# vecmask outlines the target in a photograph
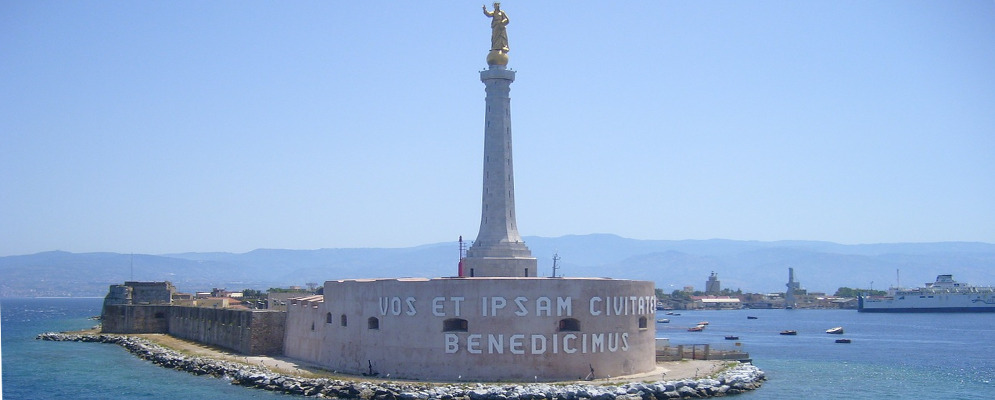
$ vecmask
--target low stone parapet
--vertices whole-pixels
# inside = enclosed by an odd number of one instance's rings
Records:
[[[158,365],[199,375],[208,375],[229,380],[232,384],[290,394],[331,398],[385,400],[624,400],[695,398],[723,396],[758,389],[766,378],[764,372],[752,364],[741,363],[722,372],[713,378],[613,385],[581,384],[437,384],[391,381],[377,382],[298,377],[273,373],[267,369],[233,362],[201,357],[189,357],[141,338],[124,335],[95,334],[44,333],[37,336],[38,340],[92,342],[118,344],[137,356]]]

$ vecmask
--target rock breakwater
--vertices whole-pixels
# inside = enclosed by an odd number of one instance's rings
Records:
[[[200,375],[208,375],[229,380],[232,384],[290,394],[328,398],[375,400],[654,400],[713,397],[741,393],[759,388],[765,379],[764,372],[750,364],[741,363],[724,371],[713,378],[654,382],[637,382],[618,385],[572,384],[438,384],[391,381],[380,382],[343,380],[322,378],[305,378],[274,373],[264,368],[233,362],[209,358],[187,356],[144,339],[125,335],[55,333],[51,332],[38,335],[38,340],[110,343],[120,345],[136,356],[161,366]]]

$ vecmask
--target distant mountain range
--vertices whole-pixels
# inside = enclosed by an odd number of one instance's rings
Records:
[[[540,276],[550,276],[554,252],[560,256],[558,276],[605,277],[654,281],[658,287],[668,292],[688,286],[701,290],[710,272],[716,272],[723,288],[741,289],[745,292],[784,292],[789,267],[794,267],[796,279],[809,291],[833,293],[840,287],[884,289],[897,283],[896,271],[900,271],[901,286],[919,286],[941,274],[953,274],[956,280],[981,285],[995,285],[995,244],[970,242],[911,243],[846,245],[828,242],[807,241],[663,240],[635,240],[607,234],[591,234],[552,238],[526,237],[525,241],[539,261]],[[0,297],[73,296],[104,296],[109,285],[131,280],[150,281],[170,280],[184,293],[221,288],[230,290],[253,289],[322,283],[327,280],[358,278],[455,276],[457,272],[458,248],[457,243],[438,243],[408,248],[350,248],[307,250],[260,249],[245,253],[191,253],[156,255],[107,253],[71,253],[56,251],[27,255],[0,257]]]

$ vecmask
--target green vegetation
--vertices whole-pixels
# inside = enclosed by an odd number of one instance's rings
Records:
[[[681,290],[675,290],[670,295],[671,299],[676,300],[683,300],[690,301],[691,299],[692,293],[685,292]]]

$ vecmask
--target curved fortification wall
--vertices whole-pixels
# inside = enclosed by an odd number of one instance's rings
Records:
[[[288,306],[287,325],[284,347],[285,355],[312,362],[334,371],[416,379],[500,381],[504,380],[545,381],[627,375],[651,371],[655,366],[655,299],[653,282],[596,278],[493,278],[388,279],[327,281],[324,286],[324,296],[293,300]]]

